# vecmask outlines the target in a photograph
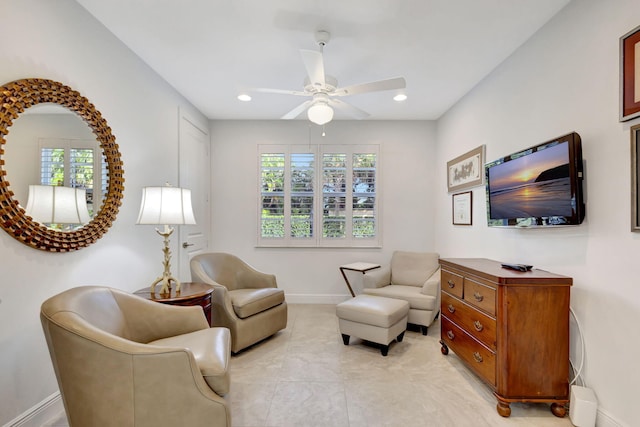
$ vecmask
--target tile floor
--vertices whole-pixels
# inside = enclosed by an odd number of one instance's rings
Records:
[[[349,347],[342,344],[333,305],[296,305],[290,304],[288,327],[273,337],[232,357],[231,366],[232,387],[229,396],[234,427],[362,427],[366,426],[415,427],[497,427],[501,426],[518,427],[572,426],[568,416],[562,419],[553,416],[546,404],[513,404],[510,418],[500,418],[495,409],[496,401],[490,389],[465,368],[454,353],[444,356],[440,353],[439,336],[440,324],[437,320],[426,337],[417,331],[408,330],[402,343],[392,343],[387,357],[381,356],[379,349],[352,337]],[[63,416],[48,426],[57,427],[69,426]]]

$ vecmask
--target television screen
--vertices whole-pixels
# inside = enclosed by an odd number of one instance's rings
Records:
[[[488,222],[490,226],[541,226],[574,225],[580,224],[584,217],[584,208],[582,198],[582,160],[579,134],[573,133],[557,139],[535,146],[487,164],[485,168],[488,209]]]

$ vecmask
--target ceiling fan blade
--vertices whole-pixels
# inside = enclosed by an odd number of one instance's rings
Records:
[[[336,89],[337,90],[330,95],[334,96],[344,96],[379,91],[402,89],[406,88],[406,81],[404,77],[394,78],[361,84],[354,85]]]
[[[260,88],[252,88],[254,89],[250,89],[250,91],[255,92],[267,93],[282,94],[290,95],[303,96],[309,96],[309,94],[302,91],[288,90],[282,89]]]
[[[323,60],[323,56],[321,52],[308,50],[301,50],[301,55],[309,77],[311,83],[315,86],[320,88],[325,86],[325,77]]]
[[[370,114],[356,107],[341,100],[337,99],[330,99],[329,104],[337,109],[342,111],[358,120],[366,118],[370,116]]]
[[[281,117],[281,119],[289,120],[290,119],[294,119],[307,109],[313,102],[312,100],[307,100],[290,111]]]

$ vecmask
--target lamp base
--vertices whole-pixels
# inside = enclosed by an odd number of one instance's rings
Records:
[[[150,290],[152,294],[155,293],[155,286],[160,283],[162,283],[160,293],[165,294],[170,293],[172,281],[176,284],[176,292],[180,292],[180,281],[171,275],[170,268],[170,261],[171,255],[169,245],[169,238],[174,229],[165,224],[163,231],[156,229],[157,233],[164,238],[164,244],[163,251],[164,255],[163,266],[164,268],[163,275],[157,278],[152,284]]]
[[[179,292],[181,284],[179,280],[172,276],[163,275],[163,276],[157,278],[151,285],[150,292],[154,295],[156,285],[161,283],[162,285],[160,290],[160,294],[170,294],[171,288],[171,282],[175,283],[176,287],[176,292]]]

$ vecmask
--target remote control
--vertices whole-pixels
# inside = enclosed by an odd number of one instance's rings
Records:
[[[503,263],[502,266],[504,268],[524,272],[528,271],[532,269],[532,265],[517,264],[513,264]]]

